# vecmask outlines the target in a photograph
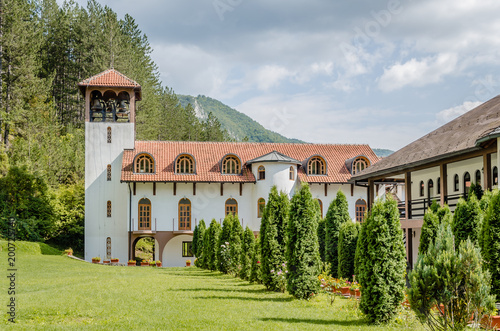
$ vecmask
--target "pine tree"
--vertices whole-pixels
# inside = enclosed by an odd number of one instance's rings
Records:
[[[487,267],[491,274],[491,280],[492,292],[496,297],[497,303],[500,299],[500,195],[499,191],[494,191],[491,195],[489,205],[485,217],[482,233],[483,237],[482,240],[482,250],[481,252]]]
[[[261,260],[260,262],[261,257],[260,248],[261,246],[260,241],[260,237],[257,237],[254,244],[254,248],[252,252],[249,281],[253,283],[253,282],[260,283],[262,282],[261,273]]]
[[[379,201],[373,204],[372,209],[362,226],[361,240],[365,247],[358,245],[358,248],[362,248],[358,253],[357,277],[363,290],[360,304],[360,308],[371,323],[386,323],[393,319],[404,297],[406,261],[406,254],[396,201],[389,198],[385,201]]]
[[[217,253],[218,265],[216,269],[224,273],[229,273],[230,264],[228,250],[228,245],[231,245],[230,240],[233,224],[233,216],[229,213],[224,219],[221,232],[219,238]]]
[[[465,241],[469,237],[473,243],[478,244],[478,239],[481,227],[482,219],[482,213],[477,198],[472,193],[467,201],[463,199],[459,200],[454,211],[452,229],[458,246],[461,241]]]
[[[239,275],[241,279],[245,280],[249,280],[250,274],[251,269],[252,257],[254,251],[255,239],[254,233],[250,229],[247,225],[243,237],[242,246],[240,260],[241,267]]]
[[[333,277],[337,277],[338,265],[338,240],[340,225],[345,222],[351,221],[348,210],[348,206],[347,199],[342,191],[340,189],[337,193],[336,198],[330,203],[325,220],[326,220],[325,253],[325,261],[330,264]]]
[[[318,219],[318,215],[314,201],[307,183],[302,183],[300,190],[293,196],[290,206],[290,215],[288,224],[286,254],[289,271],[287,279],[287,288],[290,294],[301,299],[306,299],[315,294],[319,289],[319,283],[317,277],[321,268],[317,235]]]
[[[430,243],[428,251],[419,255],[415,268],[409,275],[411,286],[408,290],[408,296],[410,304],[420,321],[431,329],[456,330],[464,330],[471,321],[471,315],[474,319],[474,323],[478,324],[483,314],[491,312],[494,308],[494,297],[490,295],[490,274],[483,271],[482,260],[479,249],[469,239],[462,241],[458,249],[455,249],[455,241],[449,224],[441,223],[434,243]],[[439,307],[439,313],[433,312],[433,307]]]
[[[268,201],[263,214],[261,224],[261,262],[262,280],[267,289],[273,291],[279,290],[278,285],[275,279],[272,275],[271,271],[285,262],[285,233],[283,232],[288,220],[289,206],[288,196],[284,193],[278,193],[276,186],[273,186],[268,197]]]
[[[431,208],[429,208],[424,215],[423,224],[421,230],[420,242],[419,244],[418,253],[421,254],[426,253],[429,246],[435,239],[437,230],[439,226],[439,219],[437,215],[433,212]]]
[[[355,256],[357,245],[359,226],[359,224],[350,221],[344,223],[340,225],[338,248],[338,276],[342,278],[346,278],[353,281]]]
[[[213,271],[218,270],[218,259],[217,254],[219,251],[219,237],[221,230],[220,224],[214,219],[213,219],[210,224],[209,228],[205,231],[203,247],[204,249],[203,256],[204,254],[204,262],[207,268]]]

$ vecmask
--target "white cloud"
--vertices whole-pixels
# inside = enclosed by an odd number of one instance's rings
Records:
[[[255,77],[255,82],[259,90],[267,90],[277,85],[284,79],[293,75],[289,70],[282,66],[274,65],[266,65],[257,70]]]
[[[414,58],[402,64],[398,63],[385,70],[384,68],[384,73],[378,80],[378,86],[383,92],[388,92],[400,89],[407,85],[414,86],[423,86],[434,83],[440,82],[444,76],[454,72],[457,65],[457,55],[450,53],[445,53],[432,57],[427,57],[419,61]]]
[[[445,124],[446,123],[452,120],[474,108],[475,108],[482,104],[482,102],[476,101],[466,101],[461,104],[461,105],[449,108],[441,111],[436,114],[436,119],[439,125]]]

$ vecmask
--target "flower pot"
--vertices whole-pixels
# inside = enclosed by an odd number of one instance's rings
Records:
[[[128,262],[128,266],[136,266],[136,262]]]
[[[340,288],[341,292],[341,294],[345,296],[349,296],[350,294],[350,287],[346,286],[347,287],[342,287]]]
[[[145,261],[147,262],[141,262],[141,266],[149,266],[149,262]]]
[[[490,323],[491,328],[496,329],[500,329],[500,315],[496,315],[498,316],[492,316],[491,321],[491,325]]]
[[[111,259],[111,263],[118,263],[119,261],[119,259]]]
[[[104,260],[103,263],[105,264],[109,264],[110,262],[110,260]]]
[[[350,296],[355,296],[355,290],[351,289],[349,290]]]
[[[156,262],[156,266],[158,267],[162,267],[162,262]]]
[[[96,263],[96,264],[100,263],[100,260],[96,259],[92,259],[92,263]]]
[[[186,262],[186,267],[190,267],[191,265],[191,263],[190,262]]]
[[[360,298],[361,296],[361,291],[358,289],[356,289],[355,292],[355,296],[356,298]]]

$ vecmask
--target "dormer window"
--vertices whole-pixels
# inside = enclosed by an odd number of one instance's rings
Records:
[[[138,156],[137,156],[135,161],[134,168],[134,172],[137,173],[154,173],[154,161],[152,157],[148,154],[143,153]]]
[[[239,158],[234,155],[228,155],[223,159],[222,164],[222,174],[240,174],[241,170],[241,163],[239,159]]]
[[[309,160],[308,165],[308,175],[325,175],[326,173],[326,164],[323,158],[319,156],[314,156]]]
[[[195,165],[194,158],[190,155],[186,155],[186,154],[178,157],[176,163],[176,173],[179,174],[192,174],[195,172],[194,169],[194,163]]]
[[[352,166],[352,173],[353,175],[360,172],[365,169],[370,165],[368,160],[366,158],[362,157],[359,157],[355,159]]]

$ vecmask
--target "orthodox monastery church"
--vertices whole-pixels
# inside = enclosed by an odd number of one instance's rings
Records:
[[[144,237],[152,237],[155,241],[154,259],[162,261],[164,266],[184,266],[187,259],[192,259],[191,244],[194,227],[203,219],[207,225],[215,218],[219,223],[228,213],[237,214],[244,228],[247,226],[257,234],[266,200],[273,184],[291,197],[302,183],[309,183],[313,197],[319,201],[322,217],[339,189],[347,196],[351,218],[362,221],[368,200],[368,188],[349,182],[351,176],[377,162],[378,158],[368,145],[246,143],[216,142],[135,141],[135,120],[136,102],[141,100],[141,86],[112,68],[80,82],[79,87],[85,99],[85,260],[98,256],[102,259],[119,258],[121,262],[134,258],[136,242]]]

